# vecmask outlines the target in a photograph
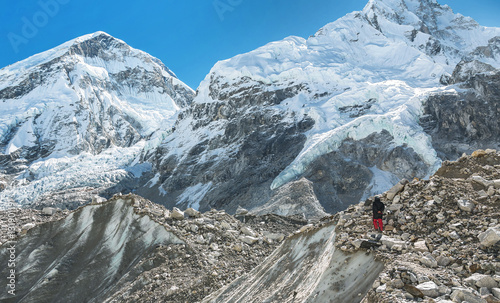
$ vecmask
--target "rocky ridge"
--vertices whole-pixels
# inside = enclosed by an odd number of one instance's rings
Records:
[[[477,150],[469,156],[464,155],[455,162],[444,162],[442,167],[428,180],[417,180],[401,182],[380,197],[386,205],[385,230],[382,234],[373,231],[371,216],[371,200],[351,206],[346,210],[335,215],[334,221],[338,219],[336,247],[350,253],[366,250],[375,254],[377,259],[385,263],[385,268],[373,284],[373,288],[361,302],[500,302],[500,260],[498,254],[500,244],[500,154],[493,150]]]

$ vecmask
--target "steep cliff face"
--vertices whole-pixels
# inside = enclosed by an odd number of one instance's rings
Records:
[[[500,109],[499,105],[500,95],[500,70],[474,59],[473,61],[464,61],[458,64],[451,79],[459,89],[447,93],[433,94],[427,99],[424,105],[424,115],[421,119],[421,124],[431,137],[433,146],[439,154],[442,159],[455,160],[464,153],[470,153],[477,149],[498,149],[500,145],[500,139],[497,135],[500,131]]]
[[[224,97],[225,99],[212,102],[194,102],[190,108],[180,113],[174,131],[154,153],[146,154],[145,159],[153,163],[157,176],[137,192],[149,197],[157,191],[159,196],[155,199],[170,206],[178,205],[184,208],[193,207],[205,210],[212,208],[223,208],[231,212],[235,212],[239,205],[250,208],[261,205],[269,199],[271,182],[293,159],[300,151],[306,139],[304,133],[312,127],[313,123],[312,119],[272,108],[272,104],[279,103],[287,95],[294,94],[295,88],[288,91],[268,93],[243,93],[243,100],[239,94]]]
[[[10,184],[2,194],[2,201],[7,200],[22,204],[43,202],[43,195],[81,188],[82,197],[74,196],[76,203],[90,200],[87,192],[115,184],[130,174],[122,168],[129,166],[143,148],[147,147],[146,140],[153,140],[148,144],[154,146],[156,139],[172,127],[178,110],[190,104],[194,94],[192,90],[176,78],[174,74],[157,59],[141,51],[133,49],[122,41],[100,32],[75,39],[55,48],[4,68],[0,70],[0,158],[2,173]]]
[[[320,203],[318,217],[323,211],[334,212],[371,195],[387,190],[401,178],[426,177],[434,172],[444,158],[425,125],[419,122],[427,110],[423,105],[429,97],[461,89],[454,85],[458,76],[452,72],[462,60],[476,60],[482,72],[500,67],[496,43],[500,29],[482,27],[470,18],[455,13],[447,6],[432,0],[371,0],[362,11],[352,13],[324,27],[307,39],[292,37],[268,44],[251,52],[217,63],[201,84],[192,106],[181,115],[174,132],[168,136],[156,153],[148,153],[143,159],[153,162],[153,173],[149,183],[138,191],[156,201],[164,201],[169,205],[194,206],[204,210],[213,207],[234,211],[238,205],[258,211],[272,208],[277,210],[278,192],[283,196],[292,196],[305,203]],[[304,199],[297,195],[297,188],[304,188]],[[294,183],[304,178],[306,183]],[[467,75],[467,67],[460,74]]]

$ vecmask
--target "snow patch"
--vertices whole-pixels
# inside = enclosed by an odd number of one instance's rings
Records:
[[[187,205],[186,208],[190,207],[199,211],[200,203],[203,198],[209,191],[212,187],[212,182],[210,182],[205,184],[199,183],[193,186],[186,188],[181,195],[180,195],[176,204],[178,205],[185,204]]]

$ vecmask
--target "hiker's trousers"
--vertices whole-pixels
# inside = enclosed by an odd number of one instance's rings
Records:
[[[374,228],[378,230],[383,231],[383,223],[382,219],[373,219]]]

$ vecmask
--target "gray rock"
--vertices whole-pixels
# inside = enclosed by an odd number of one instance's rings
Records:
[[[438,264],[436,260],[431,254],[428,253],[426,254],[420,258],[420,262],[426,266],[432,268],[434,268],[438,266]]]
[[[500,189],[500,179],[496,179],[498,180],[493,180],[494,187],[497,189]]]
[[[388,191],[386,192],[386,196],[388,200],[393,200],[395,196],[403,190],[406,183],[408,183],[408,181],[406,180],[402,180],[395,185]]]
[[[492,287],[491,292],[496,298],[500,299],[500,288],[493,288]]]
[[[393,238],[384,235],[380,238],[380,242],[384,245],[385,245],[389,248],[394,248],[392,247],[398,246],[402,248],[406,248],[406,242],[404,241]]]
[[[485,188],[487,188],[494,185],[494,182],[492,181],[487,180],[480,176],[475,175],[471,177],[471,180],[476,183],[481,185]]]
[[[28,223],[22,226],[22,230],[28,230],[36,226],[36,224],[34,223]]]
[[[148,212],[153,215],[158,216],[162,216],[164,215],[163,211],[159,209],[154,208],[152,209],[148,209]]]
[[[482,297],[487,295],[490,294],[491,294],[491,293],[487,287],[481,287],[479,290],[479,292]]]
[[[243,242],[247,244],[251,245],[257,242],[259,239],[255,237],[247,236],[240,236],[239,240],[240,239]]]
[[[285,237],[286,236],[282,233],[274,233],[264,232],[264,237],[270,240],[281,242]]]
[[[178,220],[183,220],[184,218],[184,212],[179,209],[174,207],[170,214],[171,217]]]
[[[427,252],[429,251],[427,246],[425,240],[421,240],[414,243],[414,250],[418,252]]]
[[[257,237],[257,233],[250,228],[246,226],[243,226],[240,230],[242,233],[248,236],[253,237]]]
[[[491,294],[486,294],[488,295],[482,295],[482,299],[486,300],[489,303],[500,303],[500,300],[495,297]]]
[[[459,208],[464,211],[468,212],[472,212],[475,206],[471,201],[465,199],[461,199],[457,201]]]
[[[250,212],[247,209],[243,208],[240,206],[239,205],[235,213],[236,216],[238,216],[246,215]]]
[[[392,281],[390,282],[392,283],[390,283],[393,288],[402,289],[404,286],[404,284],[402,280],[400,279],[396,279]]]
[[[454,302],[463,302],[465,301],[469,303],[487,303],[487,301],[479,296],[479,294],[476,294],[471,290],[463,288],[453,288],[453,291],[450,297]]]
[[[437,261],[439,266],[443,266],[443,267],[447,266],[451,263],[451,259],[449,257],[445,256],[440,256],[436,259]]]
[[[201,217],[201,213],[198,211],[192,208],[189,208],[185,210],[184,213],[188,215],[188,216],[193,218],[197,218]]]
[[[498,225],[497,227],[493,227],[489,228],[484,232],[479,234],[478,237],[481,244],[482,245],[486,247],[490,247],[495,245],[496,244],[500,241],[500,228]]]
[[[476,273],[471,276],[465,279],[464,281],[470,285],[472,285],[478,287],[478,288],[485,287],[489,289],[496,288],[498,287],[498,283],[491,277],[492,276],[481,274]]]
[[[50,216],[54,215],[57,211],[57,209],[56,208],[48,207],[44,207],[42,210],[42,214]]]
[[[425,282],[418,285],[415,287],[417,288],[426,296],[434,298],[438,297],[440,295],[439,291],[439,287],[432,281],[427,281],[429,282]]]

